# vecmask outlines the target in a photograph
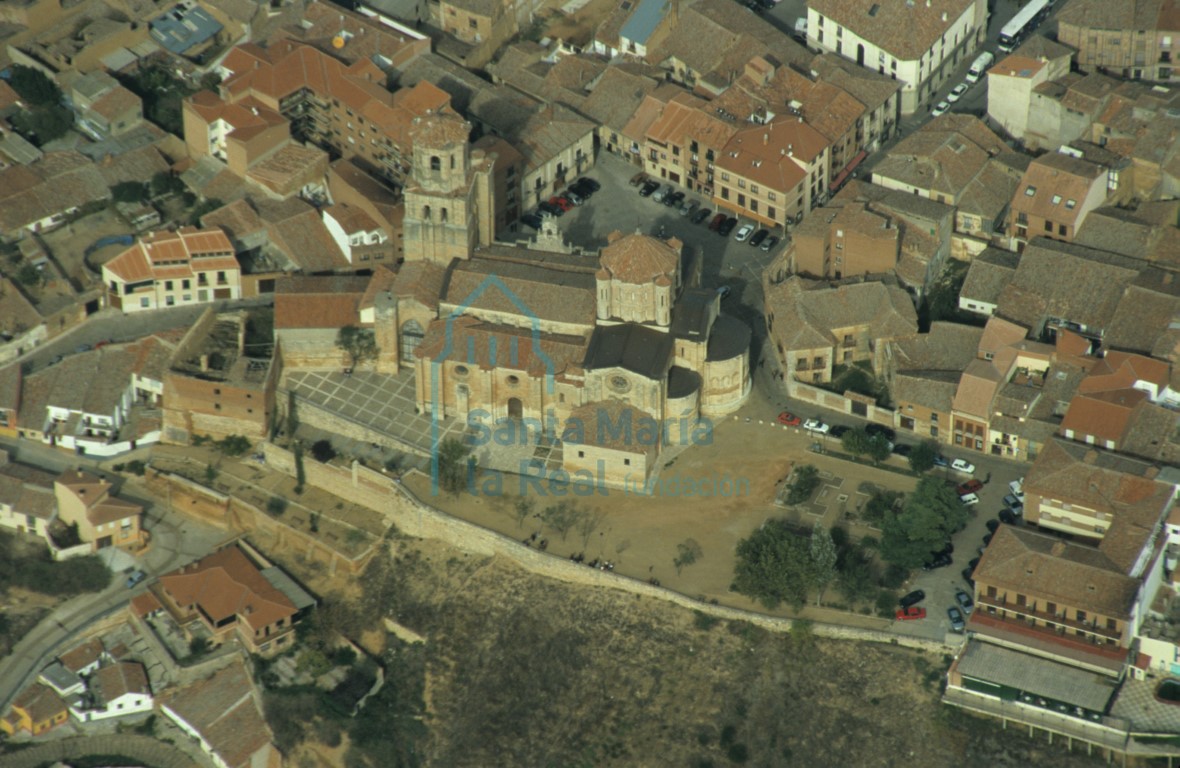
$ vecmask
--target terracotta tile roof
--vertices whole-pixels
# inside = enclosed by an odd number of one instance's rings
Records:
[[[109,186],[128,181],[147,182],[157,173],[169,171],[170,164],[155,144],[150,144],[126,151],[110,154],[95,162],[97,169]]]
[[[1021,78],[1031,78],[1047,65],[1047,63],[1021,55],[1011,54],[994,65],[988,72],[988,76],[1003,76]]]
[[[981,328],[943,321],[932,322],[929,332],[909,339],[900,339],[889,343],[891,354],[891,367],[899,371],[963,371],[976,357],[976,351],[983,333]]]
[[[23,691],[13,702],[13,708],[19,708],[25,712],[33,723],[42,723],[66,712],[67,706],[63,699],[50,688],[40,683],[35,683]]]
[[[853,62],[833,53],[821,53],[811,60],[808,70],[815,70],[822,81],[833,85],[847,92],[865,106],[868,111],[872,112],[882,107],[903,88],[903,83],[886,75],[858,66]]]
[[[161,703],[195,729],[218,757],[231,768],[255,768],[259,763],[254,756],[278,751],[271,746],[272,734],[262,714],[257,692],[242,661],[238,660],[202,680],[172,691],[162,698]]]
[[[1061,153],[1047,153],[1033,161],[1013,194],[1011,208],[1013,217],[1021,213],[1069,225],[1071,232],[1076,230],[1086,212],[1084,205],[1093,188],[1105,188],[1107,169],[1093,163]]]
[[[276,282],[274,326],[276,330],[301,329],[336,329],[358,323],[360,302],[368,286],[369,278],[360,276],[333,276],[329,277],[289,276],[281,278]]]
[[[633,118],[648,95],[656,89],[660,81],[649,76],[632,73],[620,66],[609,66],[579,108],[581,112],[599,124],[612,130],[626,134],[626,127]]]
[[[199,607],[203,615],[215,624],[231,618],[244,623],[252,630],[258,630],[294,616],[296,608],[289,598],[271,584],[237,546],[229,546],[191,564],[159,577],[159,585],[181,608]]]
[[[107,704],[126,694],[151,694],[146,671],[141,663],[127,661],[121,661],[101,668],[91,676],[87,683],[87,691],[96,696],[98,704]]]
[[[131,608],[138,616],[143,617],[156,611],[162,610],[163,606],[154,594],[149,591],[140,594],[132,598],[131,603]]]
[[[901,0],[810,0],[809,7],[901,60],[916,60],[936,45],[963,13],[973,6],[973,0],[929,0],[925,3]]]
[[[937,117],[921,130],[907,136],[891,149],[873,169],[873,179],[888,179],[949,196],[951,202],[955,202],[984,167],[991,155],[987,149],[974,140],[977,131],[963,130],[968,125],[945,120],[950,114]]]
[[[596,322],[596,285],[593,273],[548,267],[530,263],[515,263],[497,259],[476,258],[455,263],[451,268],[442,293],[442,302],[449,306],[463,307],[465,312],[477,314],[480,310],[521,316],[530,313],[539,320],[572,324],[591,328]]]
[[[800,119],[777,118],[768,125],[745,128],[737,131],[716,159],[716,167],[739,175],[765,187],[785,194],[794,190],[807,177],[807,171],[830,145],[823,135]]]
[[[477,366],[483,370],[506,369],[526,372],[529,376],[540,377],[549,374],[559,378],[581,372],[581,365],[586,353],[586,340],[583,336],[562,335],[539,332],[535,335],[532,329],[486,323],[471,315],[465,315],[452,320],[436,320],[431,322],[422,341],[414,353],[417,358],[445,362],[449,361]]]
[[[1180,296],[1176,293],[1179,287],[1173,279],[1173,272],[1161,273],[1155,269],[1143,272],[1136,283],[1128,287],[1118,303],[1103,343],[1111,348],[1133,351],[1180,362],[1171,355],[1174,349],[1174,320],[1180,316]],[[1148,283],[1146,278],[1160,278],[1155,285]]]
[[[243,198],[227,204],[201,217],[201,225],[206,228],[217,228],[223,231],[231,240],[238,240],[259,232],[265,229],[263,222],[248,200]]]
[[[1174,31],[1180,28],[1180,7],[1175,0],[1130,0],[1118,3],[1103,2],[1099,0],[1073,0],[1058,14],[1058,22],[1083,28],[1107,31],[1122,30],[1151,30]]]
[[[472,125],[454,113],[444,112],[445,113],[429,114],[414,118],[409,129],[411,140],[432,147],[444,148],[463,145],[468,142],[472,131]]]
[[[46,152],[40,160],[27,166],[11,166],[0,172],[0,229],[13,232],[40,220],[87,204],[110,199],[109,187],[93,162],[76,151]]]
[[[601,267],[615,280],[638,285],[647,285],[660,276],[674,281],[679,269],[683,244],[674,237],[666,242],[653,237],[637,233],[626,235],[617,231],[608,236],[608,245],[602,248],[600,258]]]
[[[832,330],[860,325],[868,326],[874,339],[893,339],[917,335],[917,315],[909,295],[900,287],[879,282],[857,282],[831,286],[792,276],[781,283],[770,286],[767,303],[774,316],[774,334],[786,350],[807,349],[838,344]]]
[[[1030,529],[1001,525],[977,565],[974,576],[976,582],[1011,592],[1027,596],[1111,618],[1128,619],[1140,582],[1126,575],[1096,548],[1068,542]]]
[[[891,396],[895,403],[919,405],[940,413],[950,413],[954,397],[960,378],[960,371],[934,371],[913,370],[900,372],[894,375],[890,387]]]
[[[91,105],[90,111],[108,120],[114,120],[122,116],[130,110],[141,107],[141,99],[129,90],[121,86],[115,86]]]
[[[97,638],[92,637],[63,654],[57,657],[59,662],[67,669],[75,673],[100,660],[104,652],[104,647],[101,641]]]
[[[412,298],[427,307],[437,308],[446,284],[447,273],[444,268],[431,262],[417,261],[404,263],[399,270],[390,289],[397,298],[405,297]]]
[[[994,304],[997,302],[1004,287],[1013,278],[1020,255],[993,247],[988,247],[983,251],[974,257],[960,291],[961,297]]]
[[[1003,381],[1000,373],[992,363],[984,360],[973,360],[967,367],[962,376],[953,401],[953,410],[986,421],[992,413],[992,403]]]
[[[234,255],[234,247],[221,229],[183,228],[175,232],[159,231],[142,237],[132,246],[103,265],[104,275],[112,276],[125,283],[137,283],[149,280],[188,278],[196,277],[197,270],[239,271],[240,267]]]
[[[345,256],[328,232],[318,211],[308,203],[298,198],[291,198],[281,201],[259,199],[253,203],[266,228],[269,242],[299,269],[310,274],[348,270],[350,266]]]
[[[587,445],[635,454],[654,456],[659,447],[652,442],[636,438],[636,433],[642,431],[643,425],[651,422],[651,416],[619,400],[612,399],[587,403],[573,410],[562,433],[570,435],[563,440],[569,445]],[[633,426],[630,431],[613,428],[619,424]]]
[[[1103,329],[1110,323],[1126,287],[1135,280],[1140,270],[1139,264],[1119,256],[1039,237],[1028,242],[1012,282],[1002,292],[997,313],[1031,328],[1039,328],[1048,317],[1062,318],[1095,329]]]

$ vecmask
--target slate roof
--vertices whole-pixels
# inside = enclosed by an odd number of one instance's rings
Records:
[[[919,59],[936,44],[965,11],[973,5],[972,0],[932,0],[926,3],[896,0],[809,0],[809,8],[845,27],[862,38],[873,43],[898,59],[907,61]]]
[[[652,380],[661,381],[666,377],[672,362],[674,350],[674,340],[670,334],[632,323],[615,325],[599,326],[594,329],[589,342],[583,367],[586,371],[614,368],[622,368]]]

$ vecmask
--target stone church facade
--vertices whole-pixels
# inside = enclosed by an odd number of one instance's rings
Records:
[[[587,472],[610,487],[633,487],[648,480],[662,450],[700,435],[703,421],[737,409],[750,393],[750,328],[721,312],[718,293],[698,287],[693,255],[679,240],[615,232],[597,255],[566,245],[551,219],[534,241],[509,245],[492,241],[492,169],[496,156],[469,149],[470,126],[455,114],[439,113],[417,119],[412,129],[415,162],[405,192],[404,265],[370,296],[373,325],[382,354],[379,369],[413,368],[419,412],[489,425],[513,421],[524,424],[529,435],[551,428],[562,441],[562,459],[566,472]]]

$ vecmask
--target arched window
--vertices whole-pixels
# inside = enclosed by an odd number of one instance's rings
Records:
[[[431,156],[430,161],[430,169],[433,171],[441,171],[441,159],[437,156]]]
[[[431,209],[429,205],[425,205],[423,208],[423,220],[431,220]]]

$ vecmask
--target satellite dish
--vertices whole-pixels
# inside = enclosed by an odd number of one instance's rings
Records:
[[[332,44],[334,48],[339,49],[343,48],[346,42],[344,37],[337,35],[332,40]]]

